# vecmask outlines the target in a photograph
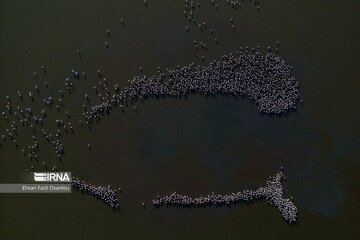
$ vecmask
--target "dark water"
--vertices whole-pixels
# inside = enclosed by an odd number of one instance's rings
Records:
[[[203,0],[197,17],[214,29],[220,44],[216,46],[210,34],[194,30],[187,34],[184,25],[192,26],[183,18],[184,1],[153,0],[146,9],[142,1],[2,1],[0,7],[0,94],[15,96],[18,90],[32,89],[34,84],[32,73],[45,64],[47,71],[46,77],[40,74],[40,82],[46,79],[51,87],[44,95],[55,95],[72,68],[87,72],[88,80],[77,85],[75,94],[65,104],[72,115],[78,116],[83,96],[95,83],[97,69],[101,69],[111,86],[116,83],[125,86],[128,79],[138,74],[140,65],[148,75],[155,73],[157,66],[173,68],[194,62],[201,65],[201,55],[193,46],[193,40],[205,42],[210,50],[205,55],[208,62],[243,46],[274,46],[276,41],[280,41],[280,55],[290,64],[294,66],[296,79],[300,82],[304,105],[286,118],[261,116],[254,106],[247,100],[219,97],[210,99],[194,96],[181,100],[151,100],[137,105],[138,113],[123,113],[116,111],[91,130],[79,129],[76,135],[65,137],[66,158],[60,164],[50,149],[42,148],[40,157],[64,170],[72,171],[74,175],[96,184],[122,187],[123,192],[120,196],[121,210],[117,215],[100,202],[79,193],[56,195],[21,195],[1,194],[0,199],[0,239],[91,239],[354,239],[359,233],[359,169],[359,102],[359,1],[260,1],[260,13],[249,3],[244,3],[242,11],[234,11],[219,0],[220,11],[216,10]],[[276,209],[264,203],[238,206],[234,209],[152,209],[150,200],[158,195],[176,192],[192,195],[206,194],[212,191],[226,193],[264,185],[267,177],[276,174],[282,165],[286,171],[285,196],[293,196],[300,213],[297,226],[290,226],[285,223]],[[6,145],[0,149],[0,182],[15,182],[23,171],[32,164],[14,146]],[[232,31],[228,18],[234,18],[236,32]],[[83,56],[80,60],[75,53],[76,49],[81,49]],[[104,41],[110,42],[109,52],[104,48]],[[111,30],[110,41],[106,37],[106,28]],[[144,211],[140,203],[146,201],[148,208]],[[1,120],[1,132],[6,128],[5,122]],[[91,152],[86,147],[89,142],[93,146]],[[125,27],[121,23],[121,18],[125,19]]]

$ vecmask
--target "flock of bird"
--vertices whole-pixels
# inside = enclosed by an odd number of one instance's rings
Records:
[[[84,112],[84,117],[87,123],[91,125],[94,119],[99,120],[111,111],[116,107],[123,109],[134,105],[139,99],[143,100],[149,98],[162,98],[169,97],[178,98],[185,97],[191,94],[199,94],[209,97],[219,95],[224,95],[238,97],[248,97],[258,108],[259,112],[269,115],[277,115],[286,114],[291,111],[296,109],[297,104],[300,100],[299,85],[292,74],[291,69],[282,58],[271,53],[262,54],[259,48],[250,50],[247,47],[245,51],[238,51],[234,54],[232,53],[228,56],[223,56],[221,61],[215,61],[206,66],[197,66],[193,63],[188,66],[171,70],[167,68],[166,73],[161,73],[161,68],[158,68],[159,74],[149,77],[145,75],[135,77],[129,81],[129,86],[122,90],[118,88],[115,89],[116,93],[112,95],[107,99],[101,97],[102,103],[92,106],[89,111]],[[109,93],[105,82],[106,91]]]
[[[85,193],[103,201],[103,203],[109,206],[115,210],[119,210],[120,206],[117,196],[117,192],[118,192],[116,189],[112,189],[110,185],[106,187],[100,186],[94,186],[90,183],[86,183],[86,182],[79,179],[73,177],[71,183],[73,188],[77,190],[78,191]],[[121,192],[121,188],[117,189]]]
[[[205,197],[190,198],[189,196],[181,195],[175,192],[168,196],[160,197],[159,195],[156,200],[153,200],[153,204],[155,208],[166,207],[200,208],[209,207],[221,207],[225,206],[230,207],[242,203],[249,203],[258,200],[265,199],[270,205],[274,206],[279,210],[285,221],[289,223],[293,223],[297,222],[298,212],[297,208],[290,199],[284,198],[282,182],[285,178],[282,171],[274,177],[270,178],[267,182],[266,187],[261,187],[256,190],[246,190],[228,195],[223,195],[211,193]]]
[[[6,104],[1,113],[7,127],[1,136],[0,146],[6,143],[14,145],[30,162],[30,166],[26,168],[26,172],[42,169],[57,171],[56,165],[40,159],[40,145],[47,144],[53,148],[57,159],[62,160],[65,156],[65,145],[63,139],[64,135],[75,134],[77,127],[87,127],[91,129],[93,124],[116,108],[124,112],[132,109],[137,112],[135,103],[151,98],[181,98],[194,94],[199,94],[206,97],[213,97],[217,95],[240,97],[247,97],[255,105],[262,114],[271,115],[282,115],[296,110],[297,104],[301,102],[298,83],[292,74],[292,68],[279,56],[272,52],[271,47],[262,52],[259,46],[255,48],[244,47],[208,64],[198,65],[192,63],[187,66],[164,70],[158,67],[158,73],[148,77],[143,73],[143,69],[139,68],[141,74],[128,81],[129,85],[123,88],[117,85],[110,87],[103,73],[97,70],[98,86],[93,87],[96,98],[90,101],[91,94],[85,94],[80,107],[84,113],[81,119],[74,120],[65,103],[65,99],[76,94],[74,86],[89,77],[86,72],[72,69],[70,75],[64,78],[65,89],[58,89],[58,96],[47,96],[49,82],[41,81],[47,73],[45,66],[41,66],[41,73],[33,72],[34,89],[25,92],[17,91],[16,96],[6,96]],[[210,195],[206,198],[192,199],[188,197],[175,194],[154,201],[154,206],[159,207],[164,204],[174,206],[200,206],[233,204],[254,199],[265,198],[270,203],[279,208],[284,218],[290,222],[295,221],[297,212],[292,203],[282,197],[282,189],[280,180],[283,175],[279,173],[273,182],[268,182],[267,188],[261,188],[256,191],[247,191],[228,196]],[[75,189],[93,196],[115,209],[119,208],[116,190],[109,187],[96,187],[74,177],[71,184]],[[196,9],[201,7],[200,3],[185,0],[185,9],[184,14],[187,20],[201,31],[209,31],[210,35],[215,35],[214,30],[208,26],[205,22],[199,23],[195,16]],[[31,144],[21,144],[18,137],[22,131],[25,135],[31,134]],[[228,1],[227,4],[235,10],[241,9],[240,1]],[[195,48],[207,51],[207,47],[205,43],[194,41]],[[220,9],[218,3],[212,0],[211,3],[216,9]],[[83,59],[82,53],[79,48],[75,53]],[[233,29],[235,28],[234,21],[230,18],[229,20]],[[184,27],[189,34],[191,29],[188,25]],[[255,0],[255,5],[259,11],[259,2]],[[110,38],[110,30],[106,30],[106,35]],[[217,45],[220,41],[215,36],[214,40]],[[279,42],[277,42],[275,52],[278,52]],[[97,98],[98,103],[91,106],[90,102],[95,102]],[[106,40],[105,47],[109,50],[109,44]],[[144,0],[145,5],[149,7],[149,2]],[[125,26],[124,18],[121,25]],[[48,117],[56,115],[55,119]],[[91,149],[90,143],[86,148]]]

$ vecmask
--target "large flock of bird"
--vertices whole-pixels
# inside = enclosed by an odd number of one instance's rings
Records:
[[[156,208],[165,207],[176,207],[193,208],[216,207],[230,207],[242,203],[248,203],[263,199],[271,205],[276,207],[279,210],[285,221],[289,223],[295,223],[298,216],[298,212],[297,208],[291,200],[284,197],[283,189],[281,181],[285,179],[282,170],[274,177],[270,178],[267,182],[266,187],[261,187],[256,190],[246,190],[228,195],[223,195],[211,193],[205,197],[192,198],[188,196],[180,195],[175,192],[168,196],[160,197],[159,195],[156,200],[153,200],[153,204]]]
[[[65,157],[65,144],[62,137],[67,134],[75,134],[77,128],[84,127],[91,129],[92,125],[115,109],[123,111],[137,111],[135,103],[151,98],[181,98],[194,94],[199,94],[206,97],[211,97],[219,95],[238,97],[247,97],[258,109],[260,113],[267,115],[283,115],[296,110],[297,104],[301,102],[298,83],[292,73],[292,68],[277,54],[279,45],[276,40],[276,48],[274,52],[270,47],[262,51],[259,46],[255,48],[244,47],[209,63],[205,63],[205,58],[202,66],[191,63],[186,66],[177,66],[172,69],[165,69],[157,68],[158,73],[147,77],[140,66],[140,74],[130,79],[127,87],[121,88],[117,84],[111,88],[99,69],[96,76],[99,86],[92,89],[95,93],[96,99],[89,100],[93,94],[85,94],[83,103],[78,106],[83,113],[80,119],[74,119],[69,112],[65,103],[65,99],[75,95],[75,85],[89,77],[85,71],[72,69],[70,74],[64,77],[64,84],[65,88],[57,90],[58,94],[54,96],[47,95],[51,84],[44,80],[47,73],[45,66],[41,66],[39,73],[33,72],[34,88],[24,92],[19,90],[14,94],[6,96],[6,105],[2,107],[2,115],[6,128],[1,135],[0,147],[8,143],[16,147],[30,162],[25,172],[31,172],[40,170],[57,171],[59,167],[40,158],[40,151],[46,144],[52,148],[56,157],[60,160]],[[296,221],[297,209],[288,199],[284,199],[281,183],[282,173],[280,173],[264,188],[260,188],[255,191],[245,191],[230,195],[211,195],[194,199],[189,197],[175,194],[154,200],[154,207],[169,206],[200,207],[236,204],[243,201],[247,202],[256,199],[264,198],[279,209],[285,219],[289,222]],[[72,178],[72,185],[74,189],[84,192],[101,200],[112,208],[116,209],[120,206],[117,197],[117,191],[109,187],[97,187],[76,178]],[[194,1],[185,0],[184,16],[188,22],[185,29],[188,35],[193,30],[206,31],[213,35],[215,44],[220,44],[214,29],[195,17],[197,9],[201,9],[201,4]],[[225,4],[236,10],[241,10],[244,1],[231,1],[227,0]],[[197,50],[209,51],[206,43],[194,41],[194,45]],[[19,134],[28,135],[29,131],[31,136],[30,142],[24,143],[19,140]],[[221,1],[211,0],[211,4],[218,10]],[[82,50],[78,49],[75,54],[83,60]],[[143,0],[147,8],[151,8],[151,1]],[[260,11],[258,0],[253,0],[255,7]],[[235,29],[234,19],[230,18],[231,28]],[[105,43],[105,49],[110,50],[108,38]],[[110,30],[106,30],[106,37],[110,38]],[[121,19],[122,25],[126,27],[124,19]],[[57,114],[55,119],[48,116]],[[91,149],[90,143],[86,147]]]

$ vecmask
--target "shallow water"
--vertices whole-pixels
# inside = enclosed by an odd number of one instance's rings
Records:
[[[72,171],[74,175],[95,184],[121,186],[124,192],[120,195],[121,209],[117,214],[100,202],[79,193],[59,195],[44,194],[0,195],[0,239],[42,239],[50,235],[57,239],[229,239],[233,238],[324,239],[352,239],[360,233],[356,227],[359,192],[359,96],[359,29],[359,1],[260,1],[260,13],[249,3],[245,3],[242,10],[235,12],[222,3],[218,12],[203,0],[198,17],[214,29],[220,44],[216,46],[211,35],[194,29],[187,35],[184,26],[189,23],[183,17],[183,1],[151,1],[146,9],[142,1],[91,2],[85,1],[61,1],[50,3],[46,1],[15,1],[1,2],[0,11],[0,96],[16,95],[16,91],[33,88],[33,71],[41,72],[40,65],[46,65],[46,76],[39,75],[39,81],[46,78],[50,87],[45,95],[55,95],[72,68],[87,71],[88,79],[78,84],[74,96],[65,103],[71,113],[77,116],[80,105],[73,102],[83,100],[83,95],[97,80],[96,70],[101,69],[111,86],[116,83],[125,86],[127,79],[138,74],[140,65],[148,75],[154,74],[159,64],[164,68],[186,65],[193,62],[201,65],[201,55],[193,46],[193,40],[205,42],[210,50],[205,55],[208,62],[243,46],[264,47],[280,42],[280,54],[294,69],[294,74],[299,82],[304,102],[297,112],[281,118],[261,116],[254,105],[247,100],[221,97],[208,99],[196,96],[180,100],[169,99],[151,100],[137,104],[138,114],[116,111],[104,119],[90,131],[81,128],[75,136],[64,137],[67,156],[60,164],[49,148],[41,149],[41,157],[63,169]],[[238,206],[234,209],[153,209],[150,200],[159,195],[177,192],[195,196],[211,192],[228,193],[264,185],[267,177],[276,174],[282,165],[286,170],[285,196],[293,196],[299,210],[299,220],[296,226],[287,226],[276,209],[264,203]],[[6,145],[0,149],[0,182],[17,182],[19,174],[32,164],[14,146]],[[105,50],[106,28],[111,30],[109,51]],[[234,18],[236,32],[232,31],[228,18]],[[79,48],[84,56],[80,60],[74,51]],[[0,125],[1,133],[7,127],[2,119]],[[144,211],[140,204],[145,201],[148,208]],[[89,142],[93,148],[90,152],[86,147]],[[121,25],[120,18],[125,19],[125,26]],[[2,97],[1,106],[6,102]]]

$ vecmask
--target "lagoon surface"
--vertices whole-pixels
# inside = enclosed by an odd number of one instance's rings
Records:
[[[64,135],[66,156],[60,163],[51,149],[43,148],[40,157],[61,169],[96,185],[121,187],[120,210],[116,213],[99,201],[78,192],[70,194],[0,194],[0,239],[50,239],[94,239],[348,239],[354,239],[359,235],[358,204],[360,183],[359,74],[359,1],[260,1],[260,12],[249,1],[243,2],[241,10],[234,10],[224,1],[218,1],[219,11],[207,1],[203,1],[195,16],[214,30],[219,44],[214,43],[213,36],[194,27],[184,17],[184,1],[152,0],[146,8],[143,1],[121,1],[1,1],[0,6],[0,83],[1,107],[6,105],[5,95],[16,96],[16,92],[34,88],[33,72],[41,72],[40,65],[46,65],[46,75],[39,75],[39,80],[49,82],[49,90],[45,95],[55,95],[73,68],[87,72],[88,79],[77,85],[76,93],[66,104],[70,113],[79,118],[84,94],[96,83],[97,69],[101,69],[110,85],[127,86],[127,80],[139,74],[139,65],[148,76],[157,73],[157,67],[172,68],[193,63],[204,64],[200,56],[205,55],[206,62],[219,59],[224,55],[246,46],[265,49],[280,41],[279,55],[294,69],[304,103],[285,117],[263,116],[249,100],[218,96],[214,98],[206,98],[196,95],[180,99],[160,99],[148,100],[137,104],[138,113],[115,111],[90,130],[81,128],[75,135]],[[175,192],[193,196],[205,195],[213,192],[225,194],[263,186],[269,176],[274,176],[282,166],[286,177],[285,196],[292,197],[299,212],[297,225],[288,225],[277,210],[264,202],[239,205],[233,208],[180,209],[172,208],[153,209],[150,202],[158,195],[166,195]],[[12,144],[0,147],[0,183],[19,182],[19,176],[32,164]],[[208,51],[199,53],[193,45],[193,40],[206,43]],[[4,132],[8,125],[1,118],[0,131]],[[230,27],[229,18],[233,18],[235,31]],[[109,41],[109,50],[104,47],[104,41]],[[81,49],[82,57],[77,56],[76,49]],[[190,33],[186,32],[185,25],[191,26]],[[19,136],[24,142],[28,141],[27,136]],[[105,34],[108,28],[111,32],[110,38]],[[141,205],[142,201],[147,204],[146,210]]]

